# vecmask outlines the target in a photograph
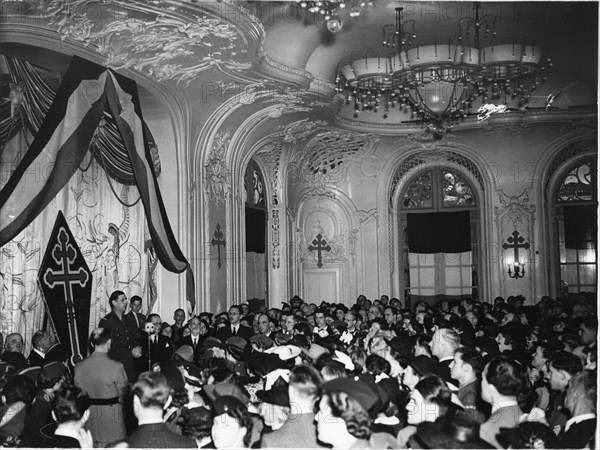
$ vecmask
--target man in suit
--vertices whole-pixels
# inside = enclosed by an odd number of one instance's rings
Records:
[[[457,393],[458,398],[464,406],[466,411],[475,422],[480,423],[484,423],[490,407],[481,399],[481,383],[478,376],[483,367],[483,362],[481,354],[476,349],[467,347],[461,347],[455,352],[454,359],[450,364],[451,376],[459,382],[459,389]]]
[[[571,413],[571,417],[566,423],[564,432],[559,436],[559,440],[557,448],[586,448],[595,434],[596,428],[596,411],[597,389],[596,378],[593,371],[585,370],[571,377],[565,400],[565,406]],[[594,449],[594,444],[588,447]]]
[[[127,299],[125,293],[117,290],[112,293],[109,298],[109,304],[112,311],[102,319],[99,324],[99,328],[105,328],[109,330],[112,342],[109,353],[109,357],[122,363],[125,368],[129,381],[133,381],[137,374],[134,359],[140,358],[142,354],[142,350],[139,344],[140,331],[133,318],[127,316],[125,313],[127,306]]]
[[[50,333],[42,330],[37,330],[39,331],[35,332],[32,338],[32,350],[29,355],[27,359],[28,364],[30,367],[37,366],[44,366],[46,354],[52,344],[52,339]]]
[[[27,366],[27,361],[23,353],[24,342],[21,334],[17,333],[9,333],[6,338],[4,348],[5,350],[0,357],[0,360],[14,367],[15,370],[19,370]]]
[[[566,423],[568,418],[563,408],[567,390],[571,378],[583,369],[581,361],[577,356],[565,351],[553,353],[548,362],[547,369],[547,377],[550,390],[555,394],[551,396],[551,402],[546,409],[546,417],[548,424],[557,435],[565,429]]]
[[[140,312],[142,305],[142,297],[135,295],[131,297],[130,304],[131,311],[126,315],[130,317],[135,321],[141,332],[143,330],[146,322],[146,316]]]
[[[329,325],[327,324],[326,319],[329,313],[325,308],[322,308],[315,311],[315,326],[313,330],[313,334],[317,335],[322,338],[333,335],[333,332]]]
[[[258,315],[257,313],[258,320],[257,318],[258,333],[267,337],[271,337],[272,332],[272,328],[271,323],[267,314],[259,313]]]
[[[166,336],[160,334],[161,326],[162,322],[161,317],[157,314],[150,314],[147,319],[144,331],[141,338],[142,356],[139,361],[140,371],[151,370],[154,364],[168,361],[173,353],[173,347]]]
[[[197,448],[195,440],[189,437],[177,434],[169,430],[163,419],[164,412],[172,402],[171,389],[164,375],[159,372],[148,371],[141,374],[132,388],[134,412],[139,424],[138,428],[130,434],[126,441],[129,447],[136,448]]]
[[[179,345],[179,341],[181,338],[181,330],[183,329],[186,316],[185,311],[180,308],[175,310],[173,317],[174,322],[171,326],[172,330],[172,340],[174,344]]]
[[[518,405],[517,396],[523,390],[524,376],[519,364],[503,356],[495,358],[488,363],[483,370],[481,387],[482,399],[492,406],[492,415],[480,426],[480,437],[497,448],[503,448],[496,437],[501,427],[512,428],[518,425],[523,412]]]
[[[294,367],[291,372],[288,386],[289,404],[293,405],[291,414],[282,427],[270,433],[262,435],[261,448],[315,448],[326,447],[318,442],[316,432],[314,407],[318,397],[318,390],[322,382],[321,375],[311,366],[303,365]]]
[[[253,330],[249,327],[240,324],[242,313],[241,307],[238,305],[232,305],[229,310],[229,317],[230,325],[221,328],[216,332],[216,337],[224,343],[229,337],[238,336],[243,338],[249,342],[253,334]]]
[[[455,352],[460,346],[460,336],[453,329],[447,328],[440,328],[433,333],[431,344],[431,350],[433,355],[437,357],[439,362],[437,374],[445,381],[457,387],[459,385],[458,381],[451,377],[450,370],[450,364],[454,359]]]
[[[198,363],[200,358],[202,357],[202,344],[206,338],[206,335],[201,335],[200,332],[201,325],[201,321],[199,317],[193,317],[189,322],[188,326],[191,332],[190,335],[181,338],[178,343],[179,347],[186,345],[190,346],[194,351],[193,359],[195,363]]]

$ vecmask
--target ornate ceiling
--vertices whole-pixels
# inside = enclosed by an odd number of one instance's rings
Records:
[[[161,0],[46,0],[4,1],[0,4],[0,51],[17,56],[24,56],[42,66],[62,72],[68,59],[59,56],[75,54],[93,55],[96,61],[126,73],[137,73],[151,82],[170,87],[188,97],[188,92],[211,81],[236,91],[252,86],[259,89],[267,84],[275,85],[273,101],[284,101],[276,95],[286,94],[286,89],[310,90],[312,96],[297,95],[291,107],[307,110],[332,102],[336,67],[349,59],[382,54],[382,26],[394,23],[394,8],[404,6],[408,18],[414,20],[419,41],[429,44],[437,37],[442,41],[455,32],[458,19],[469,14],[473,4],[469,2],[404,2],[377,0],[357,18],[350,18],[347,11],[339,14],[344,26],[337,34],[329,32],[323,20],[292,2]],[[548,83],[537,90],[531,107],[541,107],[549,94],[563,92],[554,105],[560,108],[596,104],[598,4],[593,2],[483,2],[482,13],[497,16],[498,44],[519,41],[542,47],[555,62]],[[353,121],[352,111],[342,107],[335,118],[338,126],[347,126]],[[360,121],[374,125],[383,121],[381,115],[363,114]],[[387,123],[406,119],[392,113]],[[56,52],[38,51],[37,46]]]

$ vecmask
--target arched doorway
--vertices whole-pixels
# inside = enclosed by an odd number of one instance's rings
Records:
[[[555,294],[565,297],[575,298],[579,292],[595,293],[597,284],[597,160],[592,155],[573,159],[561,166],[549,187],[548,194],[551,200],[550,218],[551,238],[554,247],[552,252],[551,277]]]
[[[246,246],[246,299],[250,304],[252,310],[257,311],[262,305],[266,305],[268,300],[268,272],[266,247],[267,237],[267,223],[268,211],[266,199],[264,176],[256,161],[251,159],[246,169],[244,179]]]
[[[403,273],[401,277],[407,306],[417,300],[423,300],[432,303],[442,298],[479,298],[479,209],[480,201],[475,190],[466,177],[454,168],[436,166],[421,170],[407,182],[399,197],[399,225]]]

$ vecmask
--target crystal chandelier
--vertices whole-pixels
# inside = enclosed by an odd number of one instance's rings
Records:
[[[347,11],[349,17],[354,18],[359,17],[362,11],[373,6],[375,0],[332,0],[318,1],[296,0],[300,7],[318,16],[323,17],[326,22],[329,31],[335,33],[341,30],[343,23],[339,16],[342,11]]]
[[[496,17],[492,15],[480,16],[480,2],[475,2],[471,16],[459,19],[457,33],[444,41],[435,37],[428,43],[417,37],[415,20],[405,20],[403,7],[396,8],[396,22],[383,27],[383,51],[376,56],[370,55],[371,49],[363,57],[353,58],[339,65],[336,80],[337,92],[344,94],[347,104],[354,104],[355,118],[363,111],[382,112],[385,119],[393,108],[398,107],[419,123],[426,125],[427,129],[437,134],[445,132],[474,112],[474,105],[496,103],[512,104],[521,107],[527,104],[533,90],[544,81],[546,66],[551,66],[551,59],[542,59],[542,50],[531,43],[496,43]]]

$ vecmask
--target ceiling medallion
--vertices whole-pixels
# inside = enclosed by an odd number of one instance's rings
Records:
[[[478,108],[491,103],[509,105],[520,108],[527,104],[532,93],[540,83],[545,81],[545,70],[552,65],[550,58],[543,58],[542,49],[529,42],[505,41],[498,43],[496,34],[497,16],[490,14],[480,16],[481,2],[475,2],[469,15],[458,20],[457,32],[447,40],[439,36],[427,37],[427,41],[416,34],[416,24],[414,20],[405,20],[403,7],[396,8],[396,23],[383,26],[383,53],[377,54],[370,49],[361,59],[352,57],[339,65],[336,78],[336,91],[344,95],[347,105],[353,104],[355,119],[363,111],[381,112],[386,120],[392,108],[398,108],[409,116],[410,120],[424,125],[427,131],[438,137],[450,130],[454,125],[468,116],[477,114]]]

